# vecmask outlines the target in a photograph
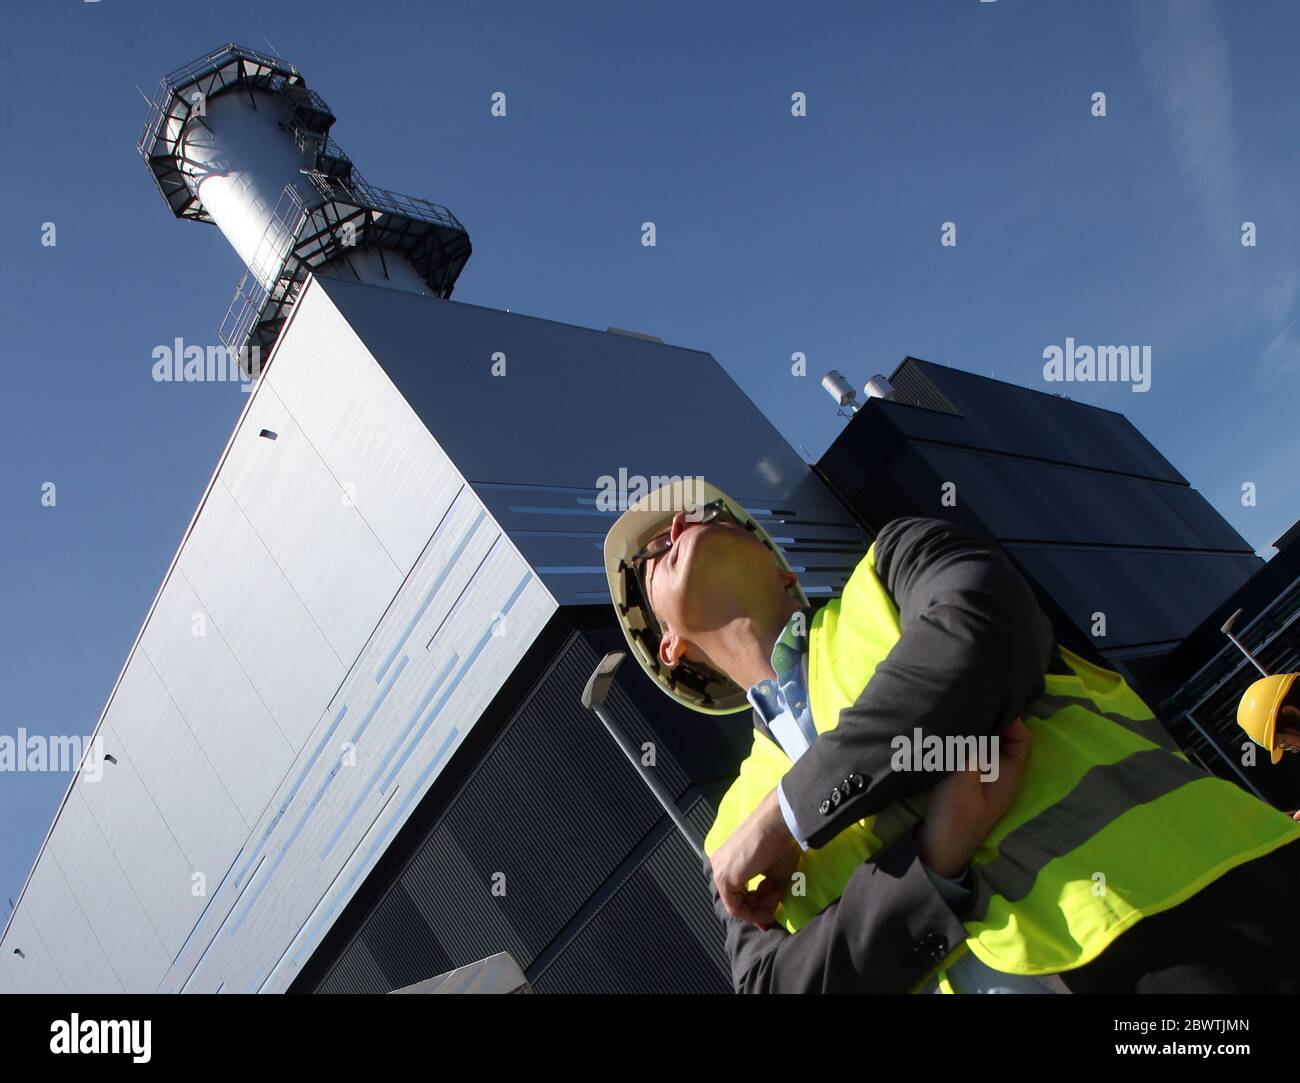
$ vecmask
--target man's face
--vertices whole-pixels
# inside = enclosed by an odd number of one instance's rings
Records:
[[[1276,721],[1275,744],[1288,752],[1300,752],[1300,708],[1288,704],[1281,707]]]
[[[708,662],[698,646],[699,640],[730,622],[753,613],[769,591],[780,595],[796,577],[779,569],[766,547],[753,533],[734,523],[720,520],[696,524],[679,511],[666,534],[673,544],[666,552],[648,562],[645,573],[647,599],[664,633],[659,648],[660,661],[671,668],[684,657],[694,661]]]

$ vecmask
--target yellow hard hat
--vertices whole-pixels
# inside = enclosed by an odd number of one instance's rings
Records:
[[[1272,763],[1277,764],[1282,758],[1284,750],[1275,743],[1277,715],[1284,699],[1300,674],[1290,673],[1264,677],[1252,683],[1240,700],[1237,712],[1237,724],[1256,743],[1270,751]]]

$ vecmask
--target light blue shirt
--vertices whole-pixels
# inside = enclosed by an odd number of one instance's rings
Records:
[[[797,761],[815,742],[817,734],[812,718],[807,680],[807,630],[810,614],[805,610],[794,614],[774,645],[771,657],[775,678],[758,682],[747,691],[747,698],[767,726],[769,731],[791,761]],[[994,971],[968,951],[948,969],[947,977],[956,992],[1022,993],[1048,993],[1048,989],[1032,978]],[[965,885],[969,875],[968,868],[957,881],[944,878],[922,865],[944,902],[955,910],[969,898],[970,891]],[[806,851],[810,847],[799,832],[796,820],[784,793],[782,784],[778,782],[777,795],[784,820],[799,846]],[[937,982],[931,982],[925,991],[937,991]]]

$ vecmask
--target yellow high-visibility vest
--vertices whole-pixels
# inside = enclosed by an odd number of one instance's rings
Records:
[[[1025,975],[1056,973],[1085,965],[1140,919],[1178,905],[1232,868],[1300,839],[1300,824],[1229,782],[1205,773],[1186,759],[1145,704],[1117,673],[1093,665],[1061,647],[1070,675],[1045,674],[1045,693],[1021,713],[1033,739],[1017,799],[975,854],[971,864],[973,900],[965,925],[968,938],[945,959],[939,974],[967,949],[994,970]],[[873,545],[838,598],[816,612],[809,630],[809,692],[814,725],[819,734],[835,727],[842,709],[854,703],[901,634],[898,611],[875,570]],[[792,934],[838,898],[859,866],[917,824],[924,811],[924,799],[895,805],[849,826],[822,848],[807,850],[775,916]],[[751,751],[722,802],[704,848],[711,855],[775,787],[792,763],[777,745],[756,730]]]

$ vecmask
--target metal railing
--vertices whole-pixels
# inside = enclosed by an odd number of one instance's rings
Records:
[[[137,143],[138,152],[147,157],[147,148],[158,134],[163,117],[169,110],[171,99],[181,88],[194,82],[203,75],[216,73],[234,61],[246,60],[269,69],[273,78],[277,76],[282,80],[287,76],[301,78],[301,73],[293,63],[230,43],[180,67],[163,76],[150,103],[149,113]],[[279,85],[273,85],[271,89],[279,89]]]
[[[349,180],[337,179],[315,171],[305,171],[305,175],[325,201],[336,201],[350,203],[356,206],[404,216],[414,220],[436,224],[460,230],[465,228],[449,209],[429,201],[374,187],[364,180],[355,168]]]
[[[144,157],[148,158],[154,142],[159,136],[164,116],[168,112],[172,97],[172,89],[164,79],[160,82],[150,103],[149,112],[137,143],[137,150]]]
[[[296,147],[303,154],[311,154],[315,163],[321,158],[329,158],[352,165],[350,157],[328,134],[312,131],[299,123],[293,118],[291,110],[286,110],[289,119],[286,123],[286,127],[292,136]]]
[[[286,106],[292,110],[305,105],[312,110],[334,116],[333,112],[321,96],[315,91],[301,84],[294,84],[285,87],[281,93],[281,97]]]
[[[1237,633],[1237,637],[1258,657],[1263,657],[1276,642],[1284,652],[1289,638],[1283,639],[1284,634],[1300,619],[1300,580],[1295,580],[1280,592],[1268,606],[1251,620]],[[1219,692],[1224,686],[1234,682],[1242,671],[1251,665],[1232,644],[1226,643],[1186,681],[1174,698],[1175,707],[1189,712],[1200,707]],[[1177,702],[1181,697],[1189,701],[1185,709]]]
[[[241,278],[220,327],[219,336],[231,354],[239,354],[249,340],[268,299],[279,284],[305,214],[304,200],[293,184],[286,184],[255,252],[253,261]],[[259,269],[264,274],[273,267],[275,273],[267,275],[269,281],[264,284],[258,274]]]
[[[449,209],[429,201],[374,187],[364,180],[354,168],[349,179],[338,178],[313,170],[302,171],[318,198],[307,198],[292,184],[286,184],[255,252],[253,261],[240,280],[221,324],[220,339],[232,353],[239,354],[251,338],[270,302],[280,304],[289,298],[294,285],[286,280],[285,269],[300,238],[306,218],[326,204],[339,203],[463,231],[464,227]],[[343,152],[327,140],[327,146],[344,158]]]
[[[202,74],[217,71],[231,61],[239,59],[249,60],[273,71],[301,77],[301,71],[291,62],[233,43],[227,44],[175,69],[164,76],[163,80],[177,86],[190,81]]]

